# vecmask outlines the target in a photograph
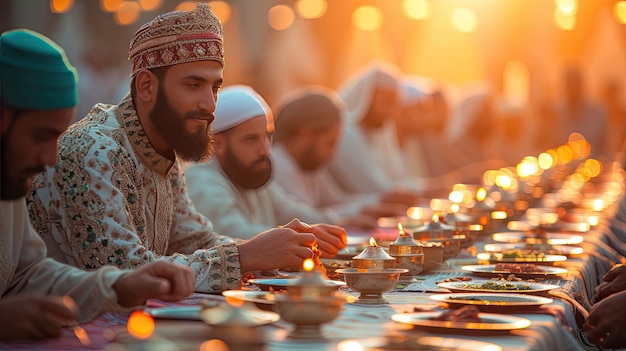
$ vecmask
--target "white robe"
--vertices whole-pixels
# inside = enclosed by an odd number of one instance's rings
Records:
[[[274,144],[272,151],[273,169],[274,171],[273,176],[275,181],[284,189],[299,200],[321,211],[333,213],[340,217],[344,217],[358,214],[364,206],[376,204],[380,201],[380,196],[374,193],[370,194],[351,193],[345,192],[328,172],[327,168],[323,166],[317,170],[308,172],[301,169],[282,144]]]
[[[26,293],[34,293],[63,296],[68,295],[73,298],[79,309],[79,322],[85,322],[95,318],[102,313],[109,311],[119,311],[125,309],[117,304],[117,296],[112,286],[122,274],[128,273],[110,266],[104,267],[93,272],[87,272],[58,262],[50,258],[46,258],[46,248],[44,243],[34,230],[29,221],[25,200],[23,198],[13,201],[0,201],[0,293],[1,299]]]
[[[285,224],[295,218],[307,222],[316,223],[323,222],[335,224],[339,219],[330,214],[321,212],[290,196],[277,184],[272,180],[259,189],[244,189],[235,185],[224,172],[216,159],[212,159],[209,163],[191,165],[186,170],[185,175],[188,186],[188,193],[197,210],[211,218],[214,228],[218,231],[226,231],[239,238],[248,239],[261,232],[274,227]]]

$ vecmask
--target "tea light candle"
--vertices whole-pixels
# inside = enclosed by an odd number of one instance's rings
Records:
[[[361,253],[356,256],[352,257],[352,267],[357,268],[363,268],[367,269],[372,268],[394,268],[395,264],[395,259],[382,249],[384,248],[378,246],[373,236],[370,240],[370,245],[365,248]]]
[[[414,238],[418,240],[437,239],[448,237],[452,237],[453,233],[454,227],[444,224],[439,221],[439,214],[435,213],[432,217],[432,221],[428,224],[424,226],[418,228],[413,232]]]
[[[422,247],[414,240],[413,236],[405,232],[401,224],[402,223],[398,223],[398,230],[399,234],[397,239],[389,245],[389,255],[396,255],[419,254],[423,253]]]

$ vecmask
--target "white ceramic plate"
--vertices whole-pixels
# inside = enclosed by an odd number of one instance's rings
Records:
[[[505,257],[505,254],[501,253],[493,252],[484,252],[482,253],[478,253],[476,257],[479,261],[487,261],[491,263],[539,263],[550,264],[567,260],[567,257],[563,255],[552,255],[548,254],[544,255],[540,255],[526,254],[522,257]]]
[[[155,308],[147,308],[143,311],[155,318],[171,319],[194,320],[201,320],[200,313],[203,307],[198,305],[192,305],[188,306],[165,307]]]
[[[453,292],[480,292],[503,293],[518,293],[527,294],[540,293],[559,288],[559,285],[536,283],[532,282],[516,281],[488,280],[471,280],[473,281],[455,282],[445,282],[436,284],[440,287],[447,289]]]
[[[560,255],[564,255],[568,256],[573,255],[579,255],[583,253],[583,249],[582,247],[566,245],[529,245],[525,243],[492,243],[484,245],[484,250],[487,252],[504,252],[518,250],[525,252],[542,252],[546,254]]]
[[[526,243],[535,244],[544,243],[552,245],[576,245],[582,243],[584,239],[581,235],[565,233],[546,233],[545,236],[539,236],[536,234],[529,234],[522,232],[511,231],[513,232],[499,232],[492,235],[493,240],[498,242],[515,243]]]
[[[228,298],[232,298],[244,301],[270,305],[276,303],[274,298],[274,294],[267,292],[261,291],[239,290],[227,290],[222,292],[222,295]]]
[[[337,345],[339,350],[345,350],[360,349],[367,350],[427,350],[450,351],[502,351],[502,347],[493,343],[483,341],[464,338],[460,338],[449,335],[443,336],[425,336],[418,334],[420,336],[411,336],[405,335],[399,336],[397,340],[387,337],[379,337],[352,339],[347,339],[342,341]]]
[[[507,269],[497,270],[495,264],[491,264],[489,265],[472,265],[462,266],[462,270],[465,271],[480,275],[489,276],[493,276],[513,274],[518,277],[523,278],[534,278],[568,273],[566,269],[558,267],[538,265],[530,264],[540,269],[536,271],[520,271]],[[522,267],[527,264],[523,263],[505,264],[504,265],[516,267]]]
[[[452,306],[473,305],[484,311],[488,310],[493,311],[507,311],[525,309],[536,308],[546,304],[553,303],[552,299],[545,297],[521,294],[501,293],[454,293],[450,294],[438,294],[430,296],[429,298],[436,301],[444,302]]]
[[[392,320],[402,323],[409,324],[416,326],[434,328],[452,329],[473,330],[510,330],[527,328],[532,323],[527,319],[519,317],[501,314],[483,313],[477,313],[482,322],[457,322],[432,320],[444,312],[417,312],[415,313],[403,313],[391,315]]]

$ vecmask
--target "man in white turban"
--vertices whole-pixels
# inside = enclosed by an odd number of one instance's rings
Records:
[[[340,219],[315,209],[291,197],[277,184],[271,180],[272,171],[271,156],[271,111],[261,96],[248,86],[236,85],[222,89],[217,104],[213,126],[215,155],[208,163],[192,164],[185,172],[189,195],[198,210],[213,220],[214,228],[219,231],[234,232],[243,238],[248,238],[263,230],[281,225],[296,218],[309,222],[326,222],[337,223]],[[315,224],[311,229],[316,236],[318,245],[324,256],[331,257],[344,247],[346,242],[346,233],[341,227],[325,224]]]

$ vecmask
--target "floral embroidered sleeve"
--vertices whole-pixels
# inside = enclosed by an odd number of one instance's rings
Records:
[[[182,210],[175,200],[178,190],[170,185],[171,175],[160,174],[137,160],[124,129],[106,128],[96,124],[71,129],[59,139],[59,161],[54,169],[49,168],[35,180],[33,191],[29,199],[29,208],[34,227],[42,236],[51,235],[59,246],[67,262],[80,268],[90,270],[106,265],[112,265],[122,268],[135,268],[148,262],[160,259],[176,262],[191,267],[195,274],[197,291],[217,292],[227,289],[235,289],[240,286],[241,274],[236,246],[213,233],[207,221]]]

